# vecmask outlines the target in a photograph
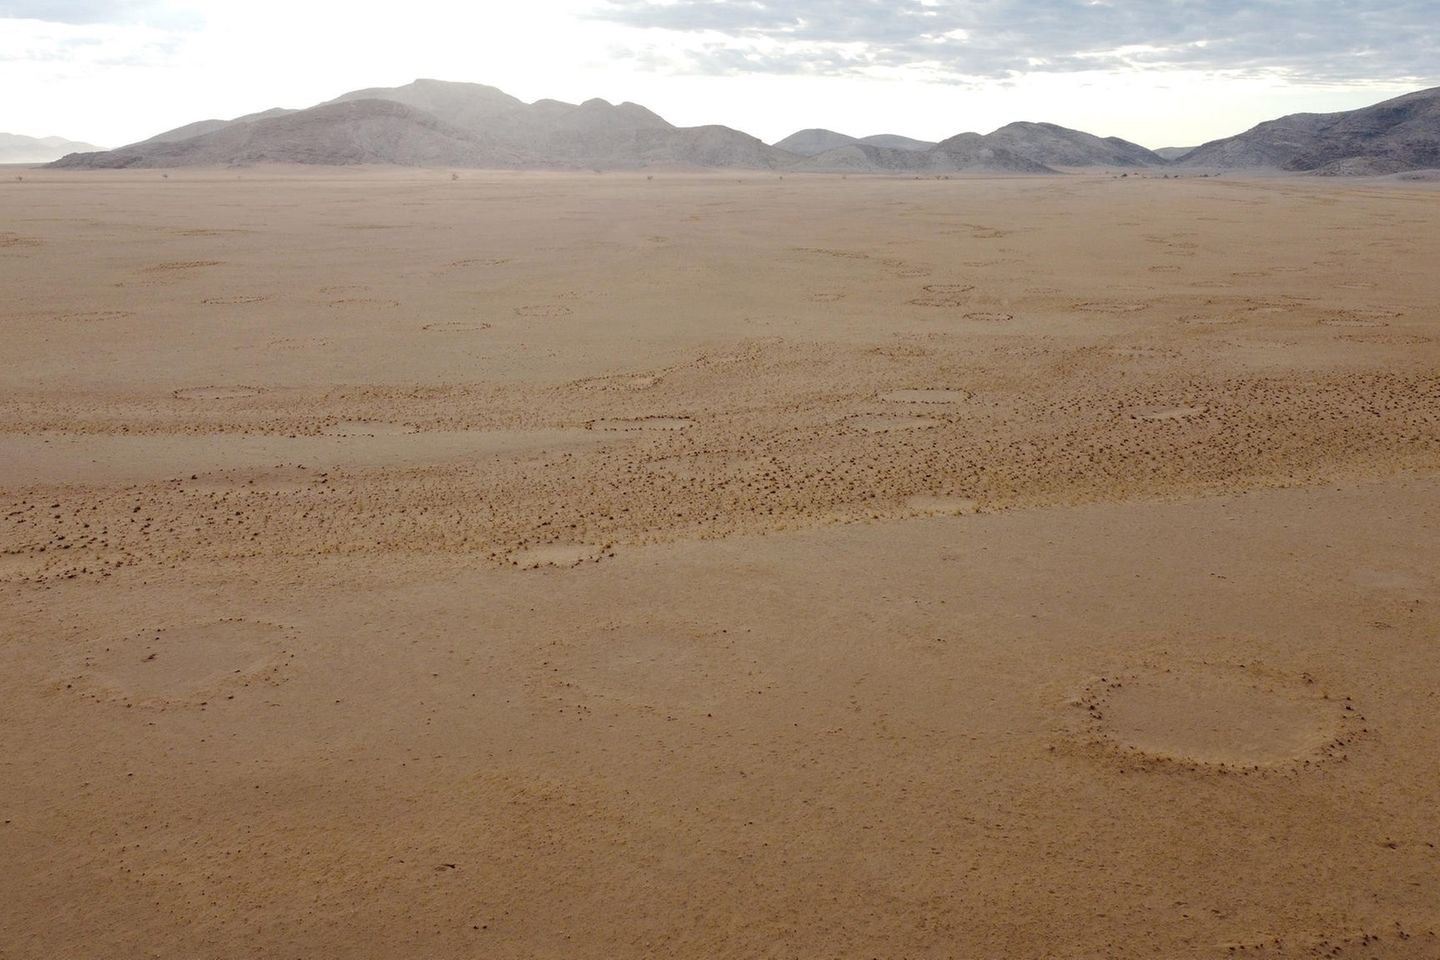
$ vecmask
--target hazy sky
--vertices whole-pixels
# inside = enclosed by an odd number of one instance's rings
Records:
[[[1419,87],[1440,85],[1440,0],[629,0],[512,0],[508,2],[231,0],[0,0],[0,132],[66,136],[114,147],[196,119],[239,115],[275,106],[304,107],[359,87],[399,85],[420,76],[489,83],[522,98],[637,100],[677,124],[724,123],[772,141],[804,126],[823,126],[856,135],[891,131],[934,140],[966,130],[985,132],[1014,119],[1047,120],[1152,146],[1187,145],[1230,134],[1285,112],[1345,110]]]

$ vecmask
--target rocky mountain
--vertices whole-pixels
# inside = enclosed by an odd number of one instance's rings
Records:
[[[1263,168],[1342,175],[1371,175],[1440,167],[1440,87],[1398,97],[1367,108],[1330,114],[1297,114],[1264,123],[1236,136],[1209,142],[1184,155],[1177,163],[1187,167],[1231,169],[1240,168]]]
[[[386,100],[400,103],[426,113],[459,129],[488,132],[497,138],[503,138],[522,128],[525,124],[521,118],[528,108],[526,104],[494,87],[475,83],[456,83],[422,79],[400,87],[388,88],[369,88],[345,93],[329,103],[341,103],[362,100]],[[540,101],[537,107],[548,102]]]
[[[799,131],[775,143],[774,147],[805,157],[814,156],[833,150],[852,145],[866,145],[890,149],[911,150],[925,150],[935,146],[934,142],[920,140],[893,134],[881,134],[858,138],[822,128],[812,128]]]
[[[1003,127],[982,138],[991,149],[1001,150],[1048,167],[1091,168],[1163,166],[1167,161],[1148,149],[1116,137],[1101,138],[1090,134],[1048,123],[1016,122]]]
[[[890,149],[913,150],[925,150],[935,146],[935,141],[925,141],[894,134],[881,134],[864,137],[860,139],[861,143]]]
[[[240,165],[261,163],[384,164],[414,166],[607,168],[670,167],[737,167],[763,169],[786,165],[796,158],[741,132],[720,126],[677,128],[641,105],[593,99],[577,105],[547,99],[527,104],[491,86],[421,79],[401,87],[358,90],[304,111],[269,111],[230,121],[203,121],[110,152],[73,154],[55,165],[82,168]]]
[[[379,163],[413,166],[454,166],[509,165],[524,159],[480,144],[461,131],[423,112],[389,100],[358,100],[328,104],[260,120],[229,123],[219,129],[180,140],[152,140],[102,153],[72,154],[53,164],[58,167],[99,168],[217,166],[286,163],[337,165]]]
[[[0,163],[30,164],[47,163],[67,154],[78,151],[93,151],[102,149],[93,145],[57,137],[48,137],[38,138],[15,134],[0,133]]]
[[[813,156],[858,143],[859,139],[848,135],[821,128],[811,128],[798,131],[774,143],[774,147],[805,157]]]
[[[274,108],[270,110],[251,114],[230,120],[213,119],[198,121],[158,134],[139,143],[150,144],[168,142],[175,142],[218,131],[235,124],[286,115],[297,111],[281,108]],[[127,146],[138,146],[137,143]]]
[[[986,135],[963,133],[940,142],[929,154],[939,159],[946,169],[961,171],[986,170],[1015,173],[1051,173],[1055,172],[1043,156],[1033,156],[1016,149],[1008,140],[996,139],[996,134]]]
[[[1160,157],[1168,161],[1175,161],[1189,153],[1196,148],[1191,146],[1189,147],[1165,147],[1159,148],[1154,151]]]
[[[1051,124],[1021,122],[1008,125],[987,135],[963,133],[935,144],[897,149],[854,140],[811,155],[795,165],[801,170],[840,172],[917,173],[987,172],[1040,174],[1057,172],[1062,168],[1129,168],[1165,165],[1165,161],[1150,150],[1117,138],[1103,138]],[[811,137],[799,144],[803,148],[821,143],[823,138]],[[829,131],[801,131],[807,134]]]
[[[641,105],[593,99],[577,105],[548,99],[527,103],[490,86],[419,79],[401,87],[358,90],[305,110],[274,109],[229,120],[202,120],[111,151],[70,152],[54,165],[73,168],[208,166],[280,163],[584,169],[729,168],[930,175],[953,172],[1052,173],[1067,169],[1151,168],[1171,164],[1203,168],[1270,168],[1338,175],[1377,175],[1440,167],[1440,88],[1407,95],[1365,109],[1333,114],[1300,114],[1268,122],[1242,134],[1192,149],[1170,148],[1157,152],[1115,137],[1104,138],[1048,123],[1014,122],[988,134],[964,133],[936,143],[888,134],[859,138],[818,128],[799,131],[773,145],[724,126],[677,127]]]
[[[792,169],[805,172],[871,173],[927,173],[937,171],[928,152],[903,150],[875,146],[855,141],[794,161]]]

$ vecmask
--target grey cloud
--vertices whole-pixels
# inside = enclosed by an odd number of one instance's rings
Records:
[[[21,0],[14,2],[0,1],[0,18],[11,19],[31,19],[70,24],[90,24],[124,22],[129,21],[138,7],[143,5],[133,0]]]
[[[122,24],[145,23],[169,27],[194,26],[199,20],[192,14],[170,8],[161,0],[0,0],[0,19],[30,19],[74,25]]]
[[[612,0],[594,16],[616,23],[683,34],[717,33],[727,41],[687,46],[683,68],[708,73],[775,72],[847,75],[880,68],[925,65],[943,78],[1004,77],[1022,73],[1134,67],[1162,67],[1255,72],[1282,70],[1306,79],[1332,81],[1415,79],[1440,81],[1440,21],[1435,0],[1168,0],[974,0],[928,4],[912,0]]]

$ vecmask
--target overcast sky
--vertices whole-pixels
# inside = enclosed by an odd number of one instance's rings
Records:
[[[935,140],[966,130],[986,132],[1014,119],[1046,120],[1152,146],[1188,145],[1239,132],[1259,121],[1291,112],[1344,110],[1440,82],[1440,0],[710,0],[510,0],[506,2],[241,0],[0,0],[0,131],[74,138],[115,147],[200,118],[227,118],[275,106],[304,107],[360,87],[399,85],[420,76],[489,83],[520,97],[641,102],[677,124],[725,123],[772,141],[802,127],[821,126],[860,136],[887,131]]]

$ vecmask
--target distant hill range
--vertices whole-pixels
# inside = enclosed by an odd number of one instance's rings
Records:
[[[775,147],[805,157],[815,156],[830,150],[852,145],[869,145],[888,149],[925,150],[935,146],[934,141],[924,141],[893,134],[883,134],[857,138],[826,129],[812,128],[797,132],[775,143]]]
[[[802,130],[773,145],[802,157],[793,164],[796,169],[814,171],[916,173],[974,172],[1053,173],[1062,168],[1096,168],[1161,166],[1165,160],[1141,146],[1116,138],[1102,138],[1051,124],[1021,122],[1008,125],[986,135],[966,132],[937,143],[890,135],[857,138],[823,129]]]
[[[276,163],[578,169],[719,168],[930,174],[953,172],[1052,173],[1059,167],[1155,166],[1165,161],[1139,146],[1046,124],[1013,124],[986,136],[967,133],[936,143],[890,134],[858,138],[823,130],[804,130],[773,146],[725,126],[676,127],[641,105],[592,100],[576,105],[547,99],[527,104],[495,88],[478,84],[420,80],[401,87],[357,90],[320,105],[297,111],[275,109],[230,120],[202,120],[115,150],[68,155],[53,165],[64,168],[223,166]]]
[[[445,167],[568,169],[712,168],[936,175],[948,173],[1048,174],[1070,169],[1263,168],[1330,173],[1391,173],[1440,166],[1440,88],[1409,95],[1363,110],[1331,115],[1299,115],[1263,124],[1242,135],[1197,147],[1154,151],[1115,137],[1104,138],[1047,123],[1017,122],[986,134],[962,133],[936,143],[890,134],[855,137],[823,129],[804,129],[772,145],[725,126],[676,127],[641,105],[592,99],[577,105],[549,99],[526,103],[491,86],[419,79],[402,87],[358,90],[305,110],[274,109],[229,120],[199,121],[114,150],[70,153],[52,166],[81,169],[286,164],[374,164]]]
[[[1157,148],[1154,152],[1165,160],[1170,161],[1178,160],[1196,148],[1193,147],[1164,147]]]
[[[54,166],[76,168],[219,166],[276,163],[323,164],[387,164],[409,166],[562,168],[723,167],[766,169],[788,165],[796,157],[741,132],[722,126],[676,127],[642,106],[594,99],[578,105],[543,99],[529,105],[495,88],[477,84],[420,80],[402,87],[359,90],[311,108],[295,111],[273,110],[228,121],[205,120],[115,150],[66,156]]]
[[[1207,143],[1188,152],[1176,161],[1181,167],[1221,169],[1253,169],[1262,168],[1335,175],[1380,175],[1440,167],[1440,87],[1401,96],[1366,108],[1330,114],[1297,114],[1263,123],[1239,135]]]
[[[102,149],[94,145],[57,137],[47,137],[39,138],[7,133],[0,133],[0,163],[9,164],[33,164],[48,163],[67,154],[78,152],[98,151]]]

